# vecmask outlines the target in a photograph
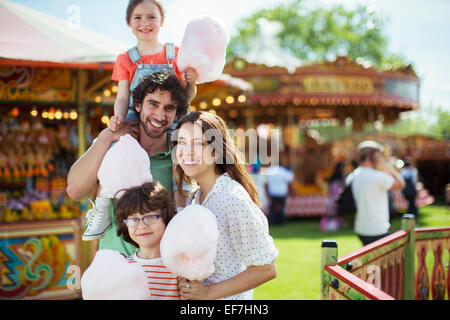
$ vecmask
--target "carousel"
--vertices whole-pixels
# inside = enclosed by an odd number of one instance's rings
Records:
[[[350,171],[350,160],[354,159],[354,154],[357,144],[354,140],[343,145],[334,143],[337,139],[359,132],[368,124],[376,126],[390,124],[397,120],[401,113],[419,108],[419,80],[411,66],[393,70],[380,70],[352,60],[346,57],[339,57],[334,61],[303,65],[291,70],[287,67],[250,62],[242,57],[235,57],[226,64],[224,72],[252,84],[253,90],[247,95],[232,99],[217,94],[213,91],[198,94],[193,103],[193,108],[199,110],[209,110],[219,115],[234,129],[241,128],[245,130],[252,128],[258,132],[268,132],[264,128],[277,133],[276,137],[267,136],[268,141],[272,138],[279,140],[281,157],[288,158],[290,167],[295,173],[294,189],[287,201],[286,216],[321,216],[326,213],[327,203],[327,189],[322,183],[325,178],[330,175],[335,162],[346,159]],[[326,128],[328,139],[324,139],[318,131],[318,127]],[[397,205],[400,209],[404,207],[404,199],[399,199]],[[242,152],[248,153],[244,145]]]

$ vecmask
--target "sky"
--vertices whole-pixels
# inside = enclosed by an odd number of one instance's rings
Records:
[[[305,5],[313,7],[329,7],[340,3],[350,10],[359,5],[364,5],[377,12],[387,20],[383,31],[387,38],[389,51],[404,56],[408,62],[412,64],[421,81],[420,96],[420,105],[422,109],[439,106],[450,112],[450,51],[450,20],[447,16],[450,12],[450,0],[311,0],[304,0]],[[131,46],[135,45],[135,39],[125,21],[125,9],[129,0],[10,0],[73,23],[79,23],[81,27],[92,30],[121,41]],[[191,19],[203,15],[207,15],[215,18],[227,28],[231,35],[235,34],[238,21],[260,9],[269,8],[289,0],[162,0],[166,13],[166,19],[165,24],[160,33],[160,40],[180,44],[187,24]]]

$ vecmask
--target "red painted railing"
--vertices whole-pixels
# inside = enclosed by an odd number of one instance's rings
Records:
[[[415,300],[427,300],[431,290],[431,299],[436,300],[443,300],[447,290],[447,300],[450,295],[450,273],[447,260],[447,272],[446,274],[443,257],[446,248],[450,254],[450,227],[438,227],[436,228],[416,228],[415,233],[416,241],[415,248],[417,259],[417,267],[415,275]],[[429,248],[432,252],[433,268],[430,278],[427,266],[426,259]]]
[[[406,214],[401,224],[403,229],[342,257],[337,258],[337,244],[329,241],[322,247],[322,299],[429,299],[431,294],[432,299],[441,300],[450,297],[450,270],[445,271],[444,258],[444,251],[448,251],[450,260],[450,227],[426,228],[414,228],[415,220]],[[432,254],[434,259],[432,272],[430,277],[426,263],[427,253]],[[418,262],[416,269],[415,258]],[[432,253],[427,252],[431,249]]]
[[[396,299],[403,299],[403,293],[404,253],[405,246],[407,242],[408,232],[403,230],[388,236],[342,257],[338,259],[338,264],[359,278],[370,283]]]
[[[334,265],[335,266],[325,266],[325,270],[335,277],[340,280],[345,284],[352,288],[357,292],[371,300],[393,300],[395,299],[378,288],[362,280],[358,277],[338,266]],[[346,291],[347,294],[341,293],[342,296],[347,299],[351,299],[353,297],[348,294],[348,288]],[[336,290],[336,282],[330,285],[334,286]]]

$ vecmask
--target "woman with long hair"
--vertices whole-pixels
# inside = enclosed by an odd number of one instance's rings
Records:
[[[173,136],[173,157],[176,165],[177,183],[180,188],[184,180],[190,184],[194,179],[199,187],[187,201],[202,205],[211,210],[216,216],[219,232],[219,237],[214,274],[202,281],[189,281],[183,278],[178,282],[182,299],[252,299],[254,288],[276,277],[276,269],[275,262],[278,252],[268,231],[268,221],[261,209],[260,201],[254,184],[234,146],[226,124],[219,116],[206,112],[193,112],[180,119]]]

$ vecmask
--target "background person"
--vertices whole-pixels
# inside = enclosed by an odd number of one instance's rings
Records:
[[[412,164],[412,159],[408,157],[405,157],[404,162],[404,167],[400,170],[400,174],[401,174],[405,182],[405,188],[401,191],[408,202],[408,212],[406,213],[413,214],[417,219],[418,209],[416,204],[417,190],[416,185],[418,181],[418,170]]]
[[[390,165],[384,158],[382,154],[384,148],[379,144],[373,141],[368,140],[360,143],[357,148],[358,152],[359,164],[358,168],[348,175],[346,179],[346,184],[352,183],[352,192],[355,200],[357,211],[354,225],[354,229],[364,246],[389,234],[389,230],[390,226],[389,217],[388,190],[400,190],[404,188],[405,183],[399,172]]]
[[[285,222],[285,209],[287,196],[289,195],[290,184],[294,178],[294,173],[289,169],[287,165],[287,161],[286,157],[281,157],[281,165],[275,164],[268,168],[266,172],[267,182],[267,193],[270,199],[269,218],[269,224],[281,224]]]

